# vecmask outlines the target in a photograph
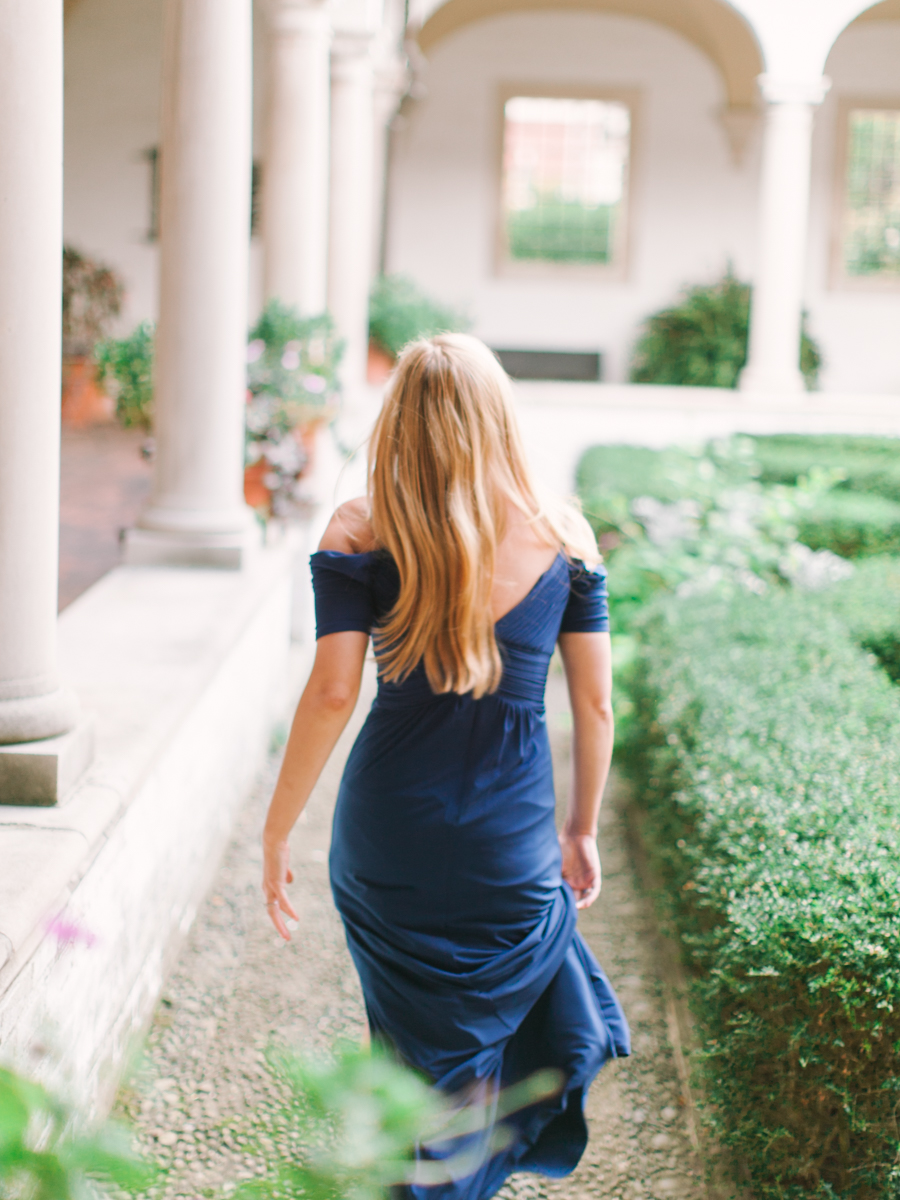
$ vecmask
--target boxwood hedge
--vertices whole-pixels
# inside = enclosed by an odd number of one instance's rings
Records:
[[[681,936],[703,1040],[702,1065],[714,1120],[746,1166],[758,1197],[836,1196],[864,1200],[900,1195],[898,1114],[900,1078],[900,695],[876,656],[900,627],[900,564],[870,560],[850,582],[818,595],[790,592],[667,600],[654,606],[639,625],[640,645],[628,683],[635,712],[622,759],[634,785],[645,837],[670,894],[672,917]]]
[[[761,467],[762,482],[792,484],[816,467],[839,467],[847,476],[839,486],[845,490],[878,494],[900,503],[900,438],[868,436],[779,434],[753,437],[755,456]]]

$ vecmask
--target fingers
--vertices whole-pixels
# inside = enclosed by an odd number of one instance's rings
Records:
[[[286,941],[291,941],[290,934],[284,921],[283,914],[290,916],[294,920],[298,922],[299,918],[284,892],[279,888],[266,904],[266,909],[273,924],[281,937]]]

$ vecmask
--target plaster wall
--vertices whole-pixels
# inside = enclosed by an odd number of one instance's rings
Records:
[[[65,126],[64,237],[76,247],[113,267],[124,280],[126,292],[123,310],[114,333],[128,333],[139,320],[157,318],[158,243],[150,240],[151,206],[151,170],[146,151],[159,144],[161,84],[163,0],[81,0],[71,8],[65,23]],[[257,11],[254,22],[255,146],[260,147],[265,94],[264,67],[264,23]],[[255,313],[261,302],[261,255],[257,237],[251,243],[250,308]]]
[[[721,77],[709,59],[679,35],[649,21],[603,14],[560,11],[503,15],[470,24],[442,40],[433,51],[424,76],[427,98],[410,106],[405,124],[395,137],[391,182],[387,255],[388,269],[409,274],[437,296],[470,309],[477,333],[492,344],[518,347],[603,350],[608,380],[623,380],[638,323],[646,314],[671,300],[683,283],[717,278],[730,260],[745,277],[752,263],[758,164],[758,135],[740,166],[734,164],[717,112],[725,98]],[[580,280],[564,274],[537,279],[507,278],[498,272],[495,254],[499,197],[500,87],[510,83],[523,86],[560,85],[639,92],[634,131],[629,262],[625,280],[603,279],[588,271]]]
[[[756,253],[756,215],[761,127],[754,129],[743,163],[734,164],[718,116],[724,97],[721,78],[710,60],[677,34],[647,21],[604,14],[557,12],[506,14],[464,26],[435,45],[424,78],[428,96],[411,106],[394,143],[388,238],[388,269],[409,274],[435,295],[469,309],[478,334],[494,345],[603,350],[606,381],[622,382],[641,319],[673,299],[683,284],[715,279],[730,259],[740,276],[752,279]],[[496,238],[499,203],[500,87],[508,82],[525,85],[568,83],[602,90],[635,89],[639,96],[634,138],[630,250],[627,277],[620,281],[586,273],[580,281],[565,275],[530,280],[505,277],[496,264]],[[831,280],[831,247],[836,219],[836,146],[839,105],[846,98],[900,96],[900,21],[864,21],[844,31],[826,63],[833,85],[815,123],[807,288],[810,328],[825,352],[821,386],[830,392],[900,392],[900,357],[896,349],[900,290],[851,290]]]
[[[832,80],[831,90],[817,115],[814,131],[807,292],[811,330],[821,343],[826,365],[821,380],[824,390],[900,393],[900,280],[890,288],[858,289],[832,279],[831,248],[840,214],[837,180],[838,118],[842,100],[894,100],[900,108],[900,20],[861,23],[846,30],[837,41],[826,63],[826,73]]]

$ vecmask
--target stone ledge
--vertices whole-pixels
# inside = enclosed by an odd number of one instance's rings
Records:
[[[100,1108],[110,1098],[127,1046],[148,1018],[165,973],[225,846],[233,816],[264,758],[274,723],[283,717],[287,695],[290,613],[289,554],[278,549],[260,552],[245,571],[133,567],[117,568],[66,610],[60,620],[60,671],[96,720],[97,757],[63,806],[0,808],[0,1058],[33,1067],[29,1059],[41,1046],[41,1073],[55,1082],[65,1081],[81,1103]]]

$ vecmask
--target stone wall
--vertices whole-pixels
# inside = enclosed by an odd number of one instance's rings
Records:
[[[83,1106],[102,1109],[110,1100],[126,1056],[137,1043],[177,949],[216,868],[237,809],[264,760],[275,725],[286,719],[290,650],[290,561],[286,549],[264,551],[242,572],[157,568],[118,568],[67,609],[60,619],[60,667],[96,721],[98,752],[92,767],[64,803],[52,809],[6,807],[0,812],[0,1057],[65,1087]]]

